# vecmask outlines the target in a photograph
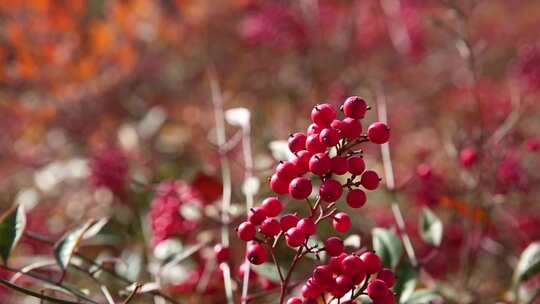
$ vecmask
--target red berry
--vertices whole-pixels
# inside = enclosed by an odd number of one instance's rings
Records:
[[[336,118],[336,112],[332,107],[331,105],[327,104],[321,104],[314,107],[311,113],[311,118],[312,122],[320,126],[324,127],[329,126],[332,121]]]
[[[429,179],[432,175],[432,167],[428,164],[421,164],[417,166],[416,172],[418,176],[424,179]]]
[[[336,130],[335,130],[331,128],[325,128],[320,132],[319,136],[319,140],[327,146],[334,146],[338,144],[341,137]]]
[[[341,253],[337,256],[335,256],[331,257],[328,264],[332,271],[336,274],[340,274],[343,272],[342,265],[342,260],[348,256],[346,253]]]
[[[459,158],[460,162],[463,167],[468,168],[472,166],[476,161],[477,157],[477,153],[476,149],[472,147],[467,147],[469,148],[465,148],[460,151]]]
[[[393,292],[392,291],[388,289],[385,296],[380,300],[373,301],[373,304],[395,304],[396,302],[395,296]]]
[[[248,247],[248,248],[246,252],[246,256],[249,262],[255,265],[259,265],[265,263],[267,260],[267,252],[262,245],[258,244],[253,244]]]
[[[281,229],[280,224],[276,219],[272,218],[266,218],[262,223],[260,227],[260,229],[261,233],[269,237],[275,236],[275,235],[279,234],[279,233]]]
[[[333,277],[333,272],[329,265],[322,265],[315,268],[312,274],[312,279],[319,285],[325,286],[332,283]]]
[[[284,194],[288,193],[288,189],[289,183],[278,178],[279,177],[275,174],[273,174],[270,180],[270,187],[275,193],[280,194]]]
[[[350,139],[355,139],[359,137],[361,135],[362,131],[362,126],[360,122],[356,119],[351,118],[347,117],[348,118],[343,119],[343,131],[342,129],[343,134],[342,134],[345,138]]]
[[[341,136],[341,137],[345,137],[346,127],[347,129],[347,124],[341,120],[335,119],[337,120],[332,121],[331,125],[330,126],[338,132]]]
[[[360,175],[364,172],[365,168],[365,163],[362,157],[360,156],[352,156],[347,159],[348,170],[351,174],[356,175]]]
[[[230,256],[230,249],[222,244],[216,244],[214,247],[214,253],[217,261],[220,263],[224,262],[228,260]]]
[[[306,173],[309,169],[309,161],[312,155],[313,154],[306,150],[302,150],[297,152],[295,157],[291,160],[290,160],[296,167],[300,174]]]
[[[317,136],[323,128],[314,123],[311,123],[307,130],[307,134],[308,136],[316,134]]]
[[[294,214],[285,214],[280,220],[280,226],[282,231],[286,231],[291,228],[296,226],[297,222],[298,224],[299,218]]]
[[[381,260],[380,259],[378,255],[371,251],[367,251],[369,252],[364,252],[360,257],[364,263],[367,275],[368,274],[372,274],[377,273],[381,270],[382,266]]]
[[[342,240],[338,237],[329,237],[324,243],[326,251],[330,256],[337,256],[342,253],[344,249],[344,245]]]
[[[285,303],[288,304],[303,304],[303,302],[301,298],[296,296],[291,298]]]
[[[261,204],[260,209],[264,211],[265,214],[269,217],[273,217],[279,215],[283,207],[283,205],[280,200],[276,197],[269,197],[265,199],[264,199],[262,203]]]
[[[347,98],[345,102],[344,101],[343,110],[344,114],[348,117],[356,119],[360,119],[363,118],[367,110],[367,105],[364,99],[361,98],[357,96],[352,96],[348,98]]]
[[[343,273],[351,277],[354,277],[365,276],[365,267],[363,261],[357,256],[353,255],[349,255],[342,260],[341,264],[343,271]]]
[[[359,189],[354,189],[350,191],[349,191],[346,198],[347,204],[352,208],[359,208],[363,206],[366,202],[367,198],[365,192]]]
[[[333,222],[332,223],[335,230],[339,232],[346,232],[351,226],[351,220],[348,214],[343,212],[338,212],[340,213],[335,214],[333,218]]]
[[[291,247],[297,247],[303,244],[305,240],[306,237],[304,233],[300,230],[294,227],[289,229],[288,229],[285,234],[286,243]]]
[[[374,300],[378,300],[382,299],[387,295],[388,289],[387,285],[384,281],[377,279],[375,279],[370,282],[369,283],[366,289],[369,297]]]
[[[338,181],[331,179],[326,179],[321,185],[319,190],[319,194],[321,198],[325,201],[330,203],[333,202],[337,201],[341,196],[342,192],[342,185]]]
[[[331,161],[329,157],[326,153],[318,153],[314,155],[310,158],[309,165],[309,169],[313,174],[317,175],[322,176],[326,174],[331,171]]]
[[[317,153],[321,153],[325,151],[326,151],[327,147],[325,144],[320,141],[319,136],[318,134],[308,135],[306,142],[306,150],[314,154]]]
[[[305,284],[301,289],[302,296],[305,298],[311,298],[318,297],[321,293],[321,291],[316,286],[308,284]]]
[[[288,141],[288,146],[291,152],[295,153],[301,150],[304,150],[306,142],[307,136],[303,133],[298,132],[290,135]]]
[[[377,278],[385,282],[388,287],[390,288],[395,284],[396,280],[396,279],[395,275],[391,269],[385,268],[378,273]]]
[[[342,175],[346,173],[348,170],[347,160],[344,157],[340,156],[335,156],[331,158],[331,162],[332,172],[338,175]]]
[[[316,226],[314,221],[310,218],[303,218],[297,223],[296,228],[301,231],[304,235],[308,236],[313,235],[316,233]]]
[[[311,181],[307,178],[303,177],[297,177],[290,182],[289,187],[289,192],[293,198],[300,200],[306,199],[311,193],[312,191],[312,185]]]
[[[293,163],[289,161],[280,162],[276,169],[276,174],[280,180],[285,181],[290,181],[294,178],[298,176],[300,173],[299,171]]]
[[[255,225],[260,225],[264,220],[267,216],[265,212],[261,208],[257,207],[259,208],[251,208],[248,215],[248,221]]]
[[[337,276],[335,280],[336,286],[339,290],[344,291],[348,291],[353,287],[353,283],[351,279],[346,275],[342,275],[344,274]]]
[[[369,190],[375,190],[379,185],[380,179],[376,172],[372,171],[373,170],[368,170],[363,173],[360,181],[361,185],[365,188]]]
[[[368,129],[367,134],[370,141],[377,144],[381,144],[385,143],[389,140],[390,134],[390,130],[386,124],[381,122],[376,122],[372,124],[368,127]]]
[[[246,221],[242,223],[241,223],[238,228],[237,230],[237,234],[240,239],[244,241],[249,241],[254,239],[256,233],[256,229],[255,226],[250,222]]]

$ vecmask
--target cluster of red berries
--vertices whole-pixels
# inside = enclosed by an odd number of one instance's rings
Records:
[[[302,293],[307,302],[294,302],[295,298],[291,299],[292,303],[310,303],[310,298],[315,298],[325,292],[332,294],[345,293],[358,284],[354,283],[380,271],[380,260],[372,251],[361,256],[375,257],[378,265],[372,266],[372,259],[367,262],[355,255],[345,255],[343,241],[338,237],[329,237],[324,243],[324,248],[308,247],[309,237],[317,233],[317,226],[321,220],[330,218],[334,229],[338,232],[346,232],[352,225],[351,219],[347,213],[338,211],[333,206],[342,196],[343,190],[347,188],[346,201],[351,208],[360,208],[366,203],[366,194],[360,187],[369,190],[374,190],[379,186],[380,178],[375,171],[367,170],[360,150],[355,150],[358,145],[364,142],[382,144],[388,141],[390,134],[387,125],[378,121],[369,126],[366,134],[362,134],[362,126],[360,122],[369,108],[363,99],[355,96],[347,98],[341,109],[346,117],[338,120],[336,110],[329,104],[322,104],[315,106],[311,113],[312,123],[305,133],[293,133],[288,140],[289,149],[296,155],[292,159],[280,162],[270,180],[270,188],[279,195],[289,194],[295,200],[306,200],[312,194],[313,188],[312,179],[321,179],[315,206],[310,206],[310,215],[303,218],[291,213],[283,215],[278,219],[284,205],[278,197],[267,197],[260,206],[249,210],[248,219],[237,227],[237,236],[244,241],[254,241],[246,251],[246,259],[257,266],[268,261],[268,250],[273,250],[272,245],[283,236],[287,245],[300,251],[305,248],[306,252],[313,253],[324,251],[334,260],[338,258],[345,261],[345,265],[358,259],[360,263],[354,265],[355,276],[348,275],[349,270],[341,271],[347,267],[339,267],[328,273],[328,282],[311,278],[304,287]],[[382,297],[375,292],[373,299],[379,299],[377,303],[394,303],[391,301],[381,302]],[[348,173],[345,184],[339,181],[346,178],[334,178]],[[388,289],[387,283],[384,287],[385,296]],[[320,208],[320,215],[316,216],[317,208]]]
[[[316,303],[315,299],[319,297],[324,293],[328,293],[337,298],[343,298],[347,293],[351,293],[350,300],[344,303],[356,303],[354,299],[363,294],[367,294],[372,300],[374,304],[395,304],[395,296],[390,289],[395,283],[396,279],[394,274],[390,269],[382,268],[381,260],[374,252],[368,251],[359,255],[342,253],[331,257],[326,265],[317,266],[310,277],[301,289],[304,300],[299,297],[293,297],[288,300],[286,304]]]
[[[190,185],[182,181],[165,181],[158,185],[156,191],[156,195],[151,203],[150,220],[152,231],[152,244],[155,246],[164,240],[177,236],[183,235],[193,230],[199,223],[195,220],[185,218],[180,211],[183,205],[188,203],[200,205],[202,204],[198,194]]]

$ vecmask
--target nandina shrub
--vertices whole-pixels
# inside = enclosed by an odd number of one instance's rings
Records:
[[[314,264],[312,275],[304,279],[301,289],[302,300],[299,296],[288,298],[287,303],[315,303],[320,299],[327,301],[343,298],[348,293],[348,303],[354,303],[359,296],[366,294],[376,303],[395,303],[395,296],[391,289],[395,282],[395,277],[391,269],[383,269],[380,257],[373,251],[362,251],[346,252],[342,237],[329,236],[320,244],[313,244],[312,239],[320,236],[317,229],[326,221],[330,221],[335,233],[347,233],[351,226],[351,219],[348,212],[338,211],[344,207],[337,203],[342,196],[346,197],[347,204],[354,209],[362,207],[366,202],[365,192],[379,188],[380,179],[377,173],[367,167],[362,157],[362,146],[368,143],[383,144],[390,139],[390,129],[384,122],[371,123],[364,134],[361,121],[369,108],[365,100],[355,95],[346,99],[340,108],[344,117],[340,118],[337,111],[329,104],[320,104],[314,107],[311,113],[312,124],[307,128],[306,133],[298,132],[290,135],[288,145],[291,152],[295,154],[293,158],[279,163],[270,181],[270,188],[281,197],[269,197],[263,200],[262,204],[249,210],[248,219],[237,227],[237,234],[240,239],[249,243],[245,255],[250,264],[259,265],[272,260],[279,274],[280,288],[279,303],[285,303],[293,277],[299,277],[296,266],[308,255],[320,259],[324,253],[326,262]],[[290,265],[282,271],[279,257],[276,257],[276,248],[282,241],[295,252]],[[281,214],[286,200],[288,204],[306,204],[303,212]],[[314,190],[314,184],[320,185]]]

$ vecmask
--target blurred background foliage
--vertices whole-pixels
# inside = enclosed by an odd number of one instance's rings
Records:
[[[55,239],[87,218],[111,217],[110,222],[94,243],[85,244],[84,253],[91,257],[113,256],[129,262],[133,277],[151,279],[156,258],[150,209],[160,200],[153,186],[165,180],[183,180],[198,203],[192,213],[193,228],[172,228],[164,238],[179,238],[184,246],[204,243],[206,248],[218,241],[216,216],[222,187],[207,71],[214,70],[224,94],[225,108],[244,107],[250,110],[255,173],[261,184],[256,201],[270,193],[266,181],[276,163],[268,144],[308,125],[309,111],[318,102],[340,103],[349,95],[362,95],[372,107],[366,121],[376,121],[377,100],[385,98],[392,132],[391,147],[397,187],[397,198],[405,214],[406,226],[423,266],[419,286],[438,287],[451,303],[490,303],[510,300],[511,275],[521,251],[531,242],[540,239],[539,171],[540,3],[536,0],[335,0],[264,1],[248,0],[86,0],[13,0],[0,2],[0,209],[7,210],[14,204],[24,205],[28,219],[27,229]],[[172,278],[167,290],[190,302],[203,298],[223,304],[222,282],[213,280],[202,290],[199,283],[208,262],[208,250],[201,250],[182,267],[189,277]],[[373,226],[395,226],[389,204],[393,196],[382,190],[370,194],[369,203],[355,218],[354,227],[366,246]],[[435,212],[444,222],[444,237],[439,248],[425,244],[419,236],[418,219],[425,205]],[[234,213],[240,217],[245,211],[242,189],[244,166],[240,144],[227,151],[232,167]],[[13,264],[22,266],[51,253],[51,247],[24,236],[14,255]],[[378,147],[371,147],[365,154],[383,172]],[[243,247],[235,244],[233,266],[240,266]],[[0,296],[18,300],[18,295],[0,286]],[[536,290],[539,279],[532,278],[525,289]],[[271,288],[271,282],[263,280],[254,289]],[[227,135],[234,140],[237,128],[227,127]]]

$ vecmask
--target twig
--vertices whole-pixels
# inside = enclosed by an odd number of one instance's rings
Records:
[[[221,219],[222,223],[221,230],[221,242],[225,247],[229,247],[229,234],[228,227],[230,220],[230,216],[229,212],[230,208],[232,191],[231,186],[231,178],[230,165],[226,154],[220,152],[220,159],[222,175],[223,192],[222,199],[222,208]],[[223,107],[223,100],[215,72],[213,69],[208,69],[208,76],[210,84],[212,104],[213,102],[216,130],[217,142],[220,148],[226,144],[226,137]],[[233,298],[230,271],[229,265],[226,263],[222,263],[222,266],[225,291],[227,299],[227,303],[233,304]],[[247,271],[249,274],[249,269]]]
[[[53,297],[42,294],[19,286],[11,283],[8,281],[0,278],[0,284],[4,285],[7,287],[33,297],[38,298],[42,300],[46,300],[54,303],[67,304],[80,304],[79,300],[76,302]]]
[[[134,298],[140,289],[142,285],[138,282],[136,282],[133,290],[126,300],[122,303],[125,304],[129,304]]]
[[[381,151],[385,175],[387,189],[391,194],[392,198],[391,205],[392,212],[399,230],[405,250],[414,268],[418,265],[417,259],[409,236],[406,230],[404,219],[397,200],[397,196],[395,190],[395,181],[393,169],[390,152],[389,143],[381,144]],[[378,116],[379,121],[387,123],[387,114],[386,97],[381,87],[378,84],[376,98],[377,102]]]

